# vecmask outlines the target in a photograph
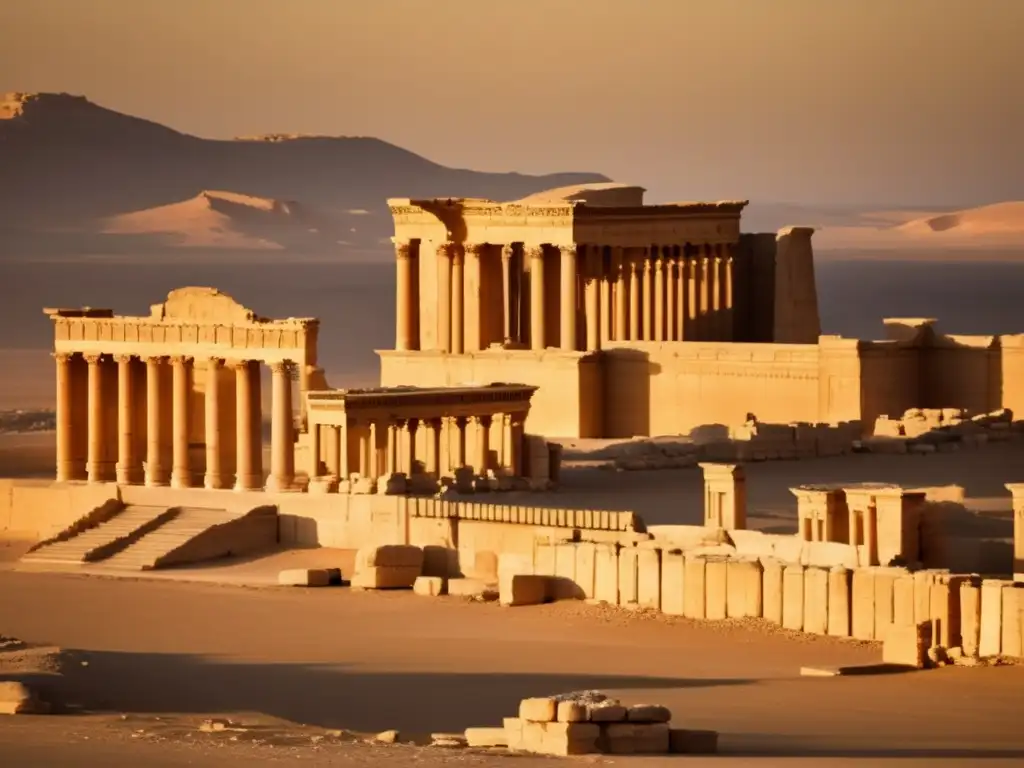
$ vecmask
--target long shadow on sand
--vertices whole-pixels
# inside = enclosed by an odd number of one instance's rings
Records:
[[[363,671],[355,667],[335,664],[321,666],[289,663],[235,663],[191,655],[65,651],[64,676],[40,681],[53,701],[95,712],[118,712],[142,714],[181,714],[256,713],[303,724],[371,732],[393,728],[412,733],[461,730],[471,725],[500,725],[502,718],[515,715],[520,699],[586,689],[612,690],[659,689],[747,684],[754,681],[735,679],[690,679],[543,674],[496,674]],[[324,629],[345,632],[345,628]],[[419,647],[418,654],[430,651]]]

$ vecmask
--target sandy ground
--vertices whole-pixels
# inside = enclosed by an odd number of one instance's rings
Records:
[[[629,702],[656,701],[672,707],[676,725],[720,730],[722,752],[737,755],[964,758],[964,766],[985,757],[1024,758],[1024,733],[1016,725],[1024,699],[1024,667],[950,668],[910,674],[841,678],[800,678],[799,666],[875,662],[878,646],[775,631],[758,622],[709,624],[572,603],[511,610],[452,598],[423,598],[407,593],[353,593],[345,589],[304,590],[236,587],[1,571],[0,608],[5,634],[65,649],[68,662],[63,677],[49,682],[49,694],[63,703],[101,714],[64,719],[12,718],[0,723],[0,753],[29,758],[48,744],[68,747],[68,765],[87,765],[85,754],[176,766],[195,756],[258,752],[269,761],[273,750],[294,750],[316,764],[402,764],[431,764],[457,758],[408,747],[382,749],[331,743],[313,746],[310,734],[333,728],[368,734],[395,727],[414,740],[430,732],[501,723],[522,697],[589,688],[607,690]],[[203,717],[223,717],[275,735],[280,746],[239,741],[194,733]],[[159,751],[165,764],[148,761],[147,738],[165,738],[172,745]],[[72,762],[70,744],[96,740]],[[128,721],[109,716],[130,713]]]

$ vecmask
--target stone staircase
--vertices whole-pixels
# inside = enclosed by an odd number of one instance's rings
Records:
[[[175,515],[154,529],[139,537],[122,550],[99,562],[102,567],[124,570],[148,570],[159,567],[159,560],[214,527],[235,521],[239,517],[222,509],[191,507],[177,507]]]
[[[135,539],[144,535],[147,530],[159,527],[165,519],[174,516],[174,511],[162,506],[129,505],[108,520],[64,540],[42,545],[23,556],[21,561],[30,563],[67,564],[82,564],[96,561],[111,551],[130,544]]]

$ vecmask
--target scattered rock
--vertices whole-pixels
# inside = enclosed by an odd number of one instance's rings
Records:
[[[395,744],[399,739],[399,731],[395,730],[387,730],[376,735],[373,740],[378,743],[385,744]]]

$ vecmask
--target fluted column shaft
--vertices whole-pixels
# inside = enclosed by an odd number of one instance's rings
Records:
[[[544,251],[542,246],[531,246],[525,249],[524,254],[529,259],[530,281],[530,333],[531,349],[537,351],[545,349],[546,344],[545,333],[545,294],[544,263],[543,259]]]
[[[456,435],[456,453],[454,469],[460,469],[466,466],[467,462],[466,451],[466,432],[467,420],[463,417],[455,417]]]
[[[190,396],[191,386],[189,364],[189,358],[174,355],[171,359],[172,369],[172,410],[172,462],[171,485],[176,488],[186,488],[191,486],[191,471],[189,457]]]
[[[726,248],[724,275],[725,339],[729,341],[733,341],[735,336],[735,324],[734,287],[733,283],[734,277],[734,267],[733,246],[729,244]]]
[[[435,477],[440,477],[440,443],[441,423],[441,419],[431,419],[424,422],[426,430],[426,446],[425,469],[426,474]]]
[[[686,298],[687,312],[685,324],[685,339],[691,341],[698,340],[697,319],[699,308],[697,285],[698,279],[698,262],[695,256],[689,256],[686,260]]]
[[[368,426],[368,450],[367,465],[368,477],[375,483],[380,475],[380,464],[378,446],[378,426],[376,421],[371,421]],[[343,456],[347,456],[347,433],[343,445]],[[346,433],[349,428],[346,423]]]
[[[641,286],[642,278],[640,265],[634,257],[629,262],[629,312],[628,339],[634,341],[640,340],[642,304],[641,293]]]
[[[645,252],[643,264],[643,297],[642,301],[643,307],[642,317],[643,321],[643,340],[650,341],[654,339],[653,331],[654,317],[654,284],[653,267],[651,256]]]
[[[715,253],[711,261],[712,280],[711,295],[711,304],[713,335],[713,339],[719,341],[725,340],[724,333],[724,287],[723,260],[720,255],[720,246],[715,246]]]
[[[72,357],[71,353],[58,352],[53,355],[56,365],[56,387],[57,391],[56,412],[56,450],[57,454],[56,467],[56,482],[65,482],[77,479],[74,454],[74,425],[73,400],[71,373],[71,361]]]
[[[601,347],[612,340],[614,331],[613,276],[609,259],[606,264],[604,248],[600,247],[596,257],[597,277],[599,288],[599,302],[600,310],[599,317]]]
[[[614,300],[614,339],[621,342],[627,339],[628,327],[628,311],[627,266],[624,262],[624,253],[622,248],[616,248],[613,255],[613,268],[615,273]]]
[[[465,350],[466,327],[465,318],[465,260],[478,253],[479,246],[467,245],[464,250],[458,246],[453,246],[452,257],[451,318],[451,350],[453,354],[462,354]]]
[[[267,485],[267,490],[284,491],[291,489],[294,481],[294,418],[292,410],[291,361],[284,361],[271,364],[272,378],[271,449],[271,467]]]
[[[572,351],[577,349],[577,282],[578,278],[577,259],[577,246],[573,245],[559,246],[561,261],[560,281],[561,285],[560,322],[560,346],[562,350]]]
[[[326,474],[341,478],[340,455],[339,450],[340,446],[338,435],[340,428],[335,425],[325,425],[321,426],[323,433],[322,439],[325,443],[326,463]]]
[[[476,475],[482,476],[486,475],[489,467],[491,416],[476,416],[471,419],[476,435],[475,443],[476,451],[473,468]]]
[[[512,262],[515,250],[511,244],[505,244],[501,251],[503,298],[503,341],[508,344],[515,340],[514,336],[516,327],[514,315],[515,302],[513,292],[513,283]]]
[[[654,341],[664,341],[666,324],[665,309],[665,263],[659,248],[653,248],[654,265],[654,303],[653,336]]]
[[[452,256],[454,248],[453,243],[443,243],[436,248],[438,274],[437,281],[437,349],[444,352],[451,352],[452,324]]]
[[[685,248],[676,248],[678,255],[676,262],[676,269],[675,282],[673,288],[676,293],[676,340],[681,341],[686,340],[685,326],[686,322],[686,265]]]
[[[698,325],[699,329],[699,339],[705,341],[711,338],[709,321],[711,306],[710,300],[711,278],[711,270],[709,248],[706,244],[700,247],[700,269],[699,273],[700,305]]]
[[[396,259],[396,336],[395,349],[401,351],[417,349],[419,345],[414,338],[415,318],[412,296],[415,277],[414,268],[413,245],[407,241],[396,241],[395,245]]]
[[[89,482],[101,482],[107,479],[105,475],[104,456],[104,412],[102,355],[84,355],[88,365],[88,437],[87,460],[87,476]]]
[[[132,355],[116,355],[115,359],[118,366],[118,458],[115,470],[117,484],[129,484],[135,482],[137,477],[135,470],[136,462],[134,444],[134,392],[132,378]]]
[[[346,423],[337,427],[336,441],[338,456],[338,476],[340,481],[347,481],[350,476],[350,467],[348,437],[349,433],[349,428],[346,418]],[[375,451],[375,445],[371,445],[371,450]],[[371,438],[375,436],[371,431]]]
[[[165,357],[151,357],[146,359],[147,397],[147,455],[145,473],[145,485],[150,486],[166,485],[168,481],[168,474],[163,462],[164,424],[164,408],[166,407],[162,377]]]
[[[236,379],[236,473],[235,490],[239,491],[259,489],[262,484],[262,440],[260,419],[255,418],[259,410],[258,364],[252,361],[241,361],[234,364]]]
[[[394,422],[389,422],[387,426],[387,474],[397,474],[400,470],[398,459],[399,449],[399,425]]]
[[[221,419],[220,392],[220,373],[224,362],[218,358],[212,358],[207,361],[206,369],[204,426],[205,462],[204,487],[208,489],[220,489],[224,487],[222,471],[222,444],[220,430]]]
[[[311,481],[320,476],[320,463],[322,432],[324,431],[324,425],[320,424],[309,424],[310,446],[307,473]]]
[[[585,311],[586,345],[587,351],[601,350],[601,326],[602,322],[601,301],[601,246],[588,248],[587,268],[585,274]]]
[[[402,432],[402,436],[405,442],[403,448],[404,453],[403,462],[406,466],[405,468],[406,474],[410,477],[417,473],[416,435],[418,424],[416,419],[408,419],[405,423]]]

